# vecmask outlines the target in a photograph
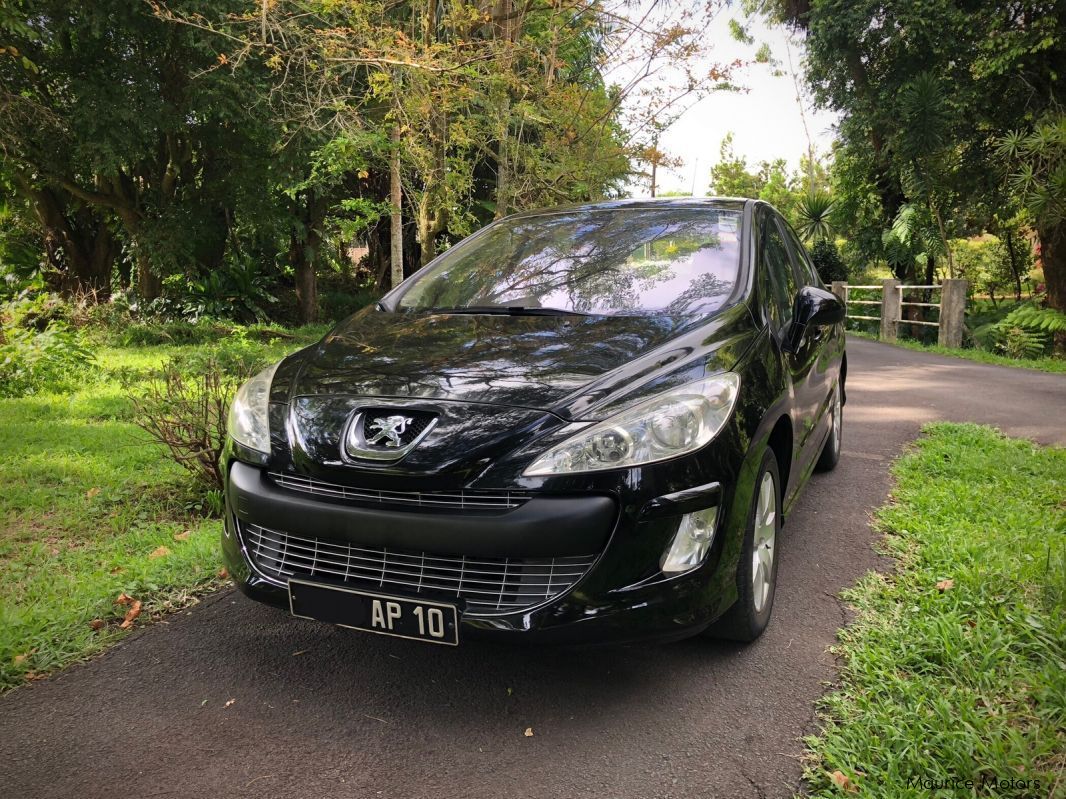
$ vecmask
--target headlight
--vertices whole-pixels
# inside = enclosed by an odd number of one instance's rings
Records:
[[[524,476],[533,476],[598,471],[635,466],[664,460],[692,452],[706,445],[722,430],[731,415],[739,389],[740,375],[727,372],[670,390],[631,407],[606,420],[584,429],[544,453],[524,472]]]
[[[268,416],[269,393],[273,377],[279,362],[258,373],[239,388],[231,405],[228,418],[228,434],[238,443],[253,450],[265,453],[270,453],[270,436]]]

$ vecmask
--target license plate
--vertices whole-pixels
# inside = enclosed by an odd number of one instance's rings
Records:
[[[326,622],[353,629],[398,637],[454,646],[458,645],[458,616],[456,606],[446,603],[411,599],[294,579],[290,579],[288,585],[291,612],[293,616]]]

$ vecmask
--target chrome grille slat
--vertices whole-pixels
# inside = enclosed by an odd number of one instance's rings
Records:
[[[519,507],[529,499],[529,495],[521,491],[466,490],[433,492],[409,492],[350,487],[300,476],[269,471],[268,476],[278,486],[287,489],[309,493],[314,495],[359,502],[406,505],[420,507],[450,508],[460,510],[509,510]]]
[[[239,521],[238,528],[254,566],[264,576],[280,584],[296,574],[327,577],[353,585],[384,589],[394,588],[406,593],[431,595],[465,600],[467,615],[488,615],[513,612],[539,605],[570,589],[587,571],[595,560],[596,555],[530,559],[500,558],[472,558],[369,548],[342,541],[292,535]]]
[[[486,582],[475,577],[469,577],[470,574],[493,576],[498,576],[500,572],[443,565],[436,565],[443,559],[427,557],[422,570],[460,572],[460,579],[470,582]],[[267,537],[261,537],[254,533],[248,533],[258,550],[267,550],[280,554],[284,554],[280,545],[284,543],[286,552],[303,550],[313,552],[313,548],[290,542],[283,542]],[[550,582],[564,582],[555,578],[576,578],[582,575],[585,571],[560,571],[550,568],[545,572],[542,567],[532,566],[523,570],[522,574],[523,578],[536,577],[548,577]],[[352,561],[361,561],[374,564],[374,568],[380,568],[382,557],[372,558],[351,555],[346,556],[342,553],[324,553],[346,557],[343,563],[326,559],[320,546],[318,553],[318,561],[335,565],[350,565],[354,568],[368,568]],[[389,553],[390,562],[397,567],[409,568],[411,564],[397,562],[397,553]],[[440,579],[457,579],[441,575]],[[271,542],[280,546],[270,546]],[[498,581],[490,580],[494,584]]]
[[[562,589],[576,580],[552,579],[546,582],[521,579],[503,580],[505,581],[472,579],[464,576],[461,581],[468,586],[472,583],[494,586],[503,585],[506,593],[526,588],[546,588],[545,594],[550,596],[551,588]],[[312,565],[311,572],[326,571],[333,574],[360,576],[367,576],[362,572],[368,572],[375,575],[379,574],[382,569],[350,563],[350,561],[342,563],[322,558]],[[454,589],[459,590],[459,582],[455,577],[434,575],[435,584],[452,589],[451,585],[443,586],[441,581],[449,581],[456,584]],[[416,573],[394,569],[389,572],[397,577],[425,577],[424,572]],[[274,547],[264,546],[257,551],[261,552],[272,552],[281,555],[282,551]],[[328,567],[344,567],[345,571],[339,571]],[[499,594],[500,590],[496,589],[485,593]],[[583,573],[572,573],[575,579]],[[475,591],[475,588],[467,588],[468,591]],[[421,583],[416,583],[415,586],[421,587]],[[273,560],[281,560],[275,556]],[[353,575],[352,569],[357,570]]]

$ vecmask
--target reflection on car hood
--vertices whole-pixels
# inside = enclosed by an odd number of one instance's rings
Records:
[[[370,307],[349,318],[308,353],[291,389],[291,396],[338,395],[457,401],[547,410],[567,418],[648,373],[700,350],[710,350],[736,336],[736,324],[728,324],[729,318],[748,319],[747,313],[724,313],[709,325],[681,327],[669,317],[568,317],[419,314],[382,312]]]

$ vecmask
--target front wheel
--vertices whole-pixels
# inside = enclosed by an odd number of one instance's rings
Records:
[[[753,641],[761,635],[770,620],[776,587],[781,518],[781,495],[778,465],[773,451],[767,448],[760,466],[743,546],[737,569],[738,601],[707,631],[711,636],[746,642]]]
[[[831,412],[831,429],[815,467],[818,472],[826,472],[833,470],[838,463],[841,451],[842,437],[842,392],[839,382],[834,394]]]

